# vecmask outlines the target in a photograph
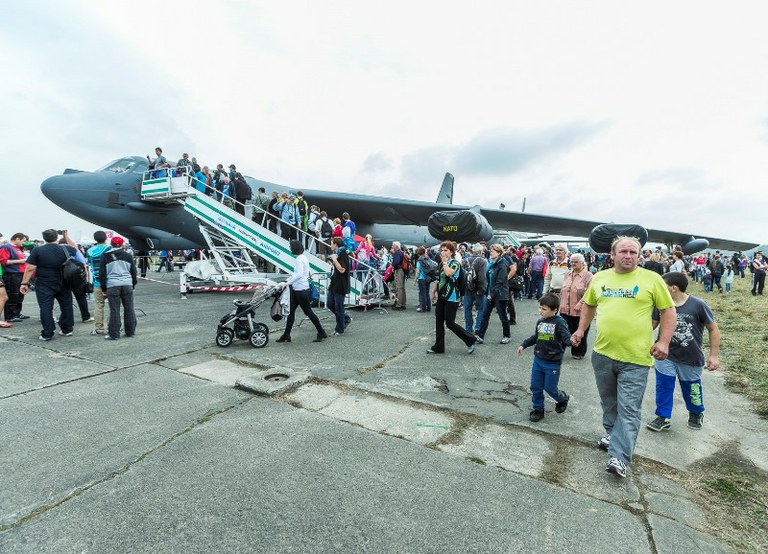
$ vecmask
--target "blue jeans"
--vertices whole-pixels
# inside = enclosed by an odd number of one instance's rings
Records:
[[[465,325],[465,330],[471,333],[473,332],[473,323],[475,324],[474,330],[478,332],[482,325],[482,316],[486,298],[484,294],[480,293],[466,293],[463,297],[463,301]],[[473,310],[476,305],[477,311],[477,321],[473,322]]]
[[[690,413],[697,414],[704,412],[703,393],[701,378],[703,368],[679,363],[667,359],[662,361],[655,360],[656,388],[656,415],[667,419],[671,419],[676,377],[679,381],[682,394],[687,409]]]
[[[561,364],[561,361],[546,361],[534,355],[532,369],[530,387],[532,395],[533,410],[544,410],[544,394],[545,390],[556,402],[564,402],[568,397],[565,393],[558,388]]]
[[[593,351],[591,358],[603,413],[603,426],[606,432],[612,436],[608,452],[610,456],[615,457],[627,464],[631,462],[641,422],[641,411],[642,399],[646,388],[649,367],[618,361]]]
[[[43,282],[38,279],[36,285],[35,293],[39,308],[41,322],[43,328],[41,335],[46,338],[53,338],[56,326],[53,315],[54,300],[58,302],[61,314],[58,321],[61,331],[67,333],[72,332],[74,327],[73,303],[72,292],[69,288],[52,287]]]
[[[327,300],[326,304],[328,309],[335,315],[336,322],[335,329],[335,333],[343,334],[347,324],[350,319],[346,314],[345,311],[344,301],[345,295],[340,293],[334,293],[329,291],[327,295]]]
[[[418,279],[417,282],[418,286],[419,298],[419,307],[422,312],[427,312],[431,311],[431,301],[429,291],[429,283],[424,279]]]

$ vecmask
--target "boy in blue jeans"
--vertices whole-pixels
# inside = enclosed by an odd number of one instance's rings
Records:
[[[541,318],[537,321],[534,334],[525,340],[517,349],[517,355],[522,356],[524,348],[535,345],[530,387],[532,395],[533,410],[529,414],[529,421],[538,422],[544,417],[544,390],[556,401],[555,413],[562,413],[566,410],[570,398],[565,392],[558,389],[561,364],[565,349],[570,346],[571,335],[566,322],[558,313],[560,300],[558,296],[549,292],[539,299],[539,311]]]
[[[669,290],[676,307],[677,325],[670,344],[668,357],[664,360],[655,360],[656,390],[656,418],[646,424],[649,429],[660,432],[670,428],[676,380],[679,381],[681,392],[689,414],[688,427],[694,430],[701,430],[704,417],[703,391],[701,378],[704,367],[713,372],[719,368],[720,333],[711,310],[705,302],[686,293],[689,281],[683,272],[670,272],[662,276]],[[709,333],[709,354],[706,358],[702,348],[704,328]],[[658,327],[660,315],[655,308],[652,315],[653,328]]]

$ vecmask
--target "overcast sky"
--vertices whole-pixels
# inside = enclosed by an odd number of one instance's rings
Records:
[[[455,174],[455,203],[520,210],[526,196],[527,211],[596,220],[639,223],[649,227],[765,243],[768,188],[768,39],[765,2],[709,1],[642,2],[394,1],[153,1],[5,2],[0,39],[0,111],[2,214],[0,229],[6,237],[19,230],[37,237],[45,227],[69,227],[77,235],[95,228],[54,207],[39,191],[39,183],[69,167],[92,170],[124,155],[147,155],[159,144],[172,161],[186,151],[208,165],[233,162],[249,176],[292,186],[435,200],[444,172]]]

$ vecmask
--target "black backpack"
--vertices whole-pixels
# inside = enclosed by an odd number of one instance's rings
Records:
[[[333,228],[329,220],[325,219],[322,223],[320,232],[321,238],[326,239],[331,237],[333,232]]]
[[[437,279],[437,275],[438,263],[431,259],[427,255],[423,255],[419,260],[422,270],[426,277],[427,282],[431,282]]]
[[[468,281],[467,273],[460,265],[458,269],[458,275],[455,281],[455,287],[458,292],[459,297],[463,297],[467,290],[467,279]],[[475,268],[472,268],[473,273]]]
[[[298,204],[298,209],[300,217],[304,218],[307,214],[307,209],[308,205],[306,201],[305,200],[301,200]]]
[[[84,286],[87,281],[87,276],[85,266],[74,258],[72,258],[67,247],[63,245],[61,245],[67,257],[65,261],[61,266],[61,275],[62,283],[65,288],[78,289]]]

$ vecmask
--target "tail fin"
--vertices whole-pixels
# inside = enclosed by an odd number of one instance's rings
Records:
[[[453,196],[454,177],[451,173],[446,173],[440,190],[437,197],[436,203],[443,204],[452,204]]]

